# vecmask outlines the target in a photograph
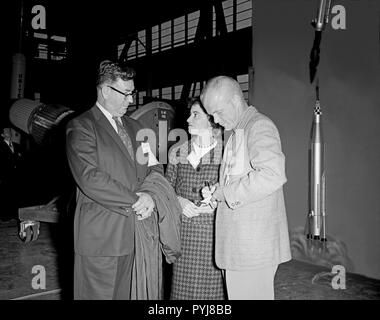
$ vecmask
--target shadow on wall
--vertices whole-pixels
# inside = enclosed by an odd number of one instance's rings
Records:
[[[290,237],[292,257],[297,260],[303,261],[322,266],[332,269],[333,266],[338,265],[344,266],[347,272],[354,272],[354,266],[352,260],[349,258],[346,244],[342,241],[331,236],[327,236],[327,242],[323,243],[319,241],[307,239],[304,227],[298,226],[290,231]]]

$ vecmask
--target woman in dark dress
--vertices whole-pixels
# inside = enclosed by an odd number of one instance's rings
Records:
[[[173,267],[173,272],[171,292],[171,299],[176,300],[195,300],[210,299],[215,300],[224,299],[224,284],[221,270],[216,267],[214,260],[214,223],[216,210],[207,205],[201,205],[201,188],[208,184],[215,184],[218,180],[223,145],[221,132],[204,109],[199,99],[193,99],[190,103],[190,115],[187,121],[191,140],[171,150],[169,157],[169,161],[166,172],[166,177],[175,190],[183,210],[181,230],[182,255]]]

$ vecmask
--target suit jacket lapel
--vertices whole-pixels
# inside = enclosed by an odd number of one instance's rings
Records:
[[[127,149],[124,145],[120,137],[112,126],[111,124],[105,116],[99,109],[96,105],[92,108],[92,111],[96,120],[98,124],[106,130],[108,134],[112,137],[115,142],[119,147],[130,163],[134,166],[136,165],[130,156]]]

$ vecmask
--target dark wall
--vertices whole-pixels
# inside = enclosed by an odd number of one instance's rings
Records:
[[[343,5],[346,11],[346,30],[334,30],[330,24],[323,33],[319,69],[320,91],[326,147],[327,233],[346,243],[349,255],[354,264],[354,271],[371,277],[380,278],[380,171],[380,99],[379,32],[380,2],[371,0],[342,0],[333,2],[334,5]],[[309,138],[315,99],[314,87],[310,84],[308,68],[309,56],[314,36],[314,30],[309,23],[316,15],[317,1],[291,0],[257,0],[253,2],[255,7],[254,28],[253,62],[255,69],[255,79],[253,95],[253,101],[258,108],[273,118],[279,128],[285,155],[288,181],[285,190],[289,227],[304,226],[308,209],[308,158]]]

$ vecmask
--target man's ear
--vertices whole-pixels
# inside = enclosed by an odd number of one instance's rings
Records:
[[[107,86],[102,86],[100,90],[103,98],[106,99],[109,97],[110,91],[111,89]]]
[[[229,102],[230,106],[233,110],[237,110],[238,105],[239,106],[238,102],[238,98],[237,95],[234,94],[230,99]],[[230,110],[231,112],[233,111],[231,110]]]
[[[235,107],[239,105],[240,101],[240,97],[236,94],[234,94],[231,100],[233,104]]]

